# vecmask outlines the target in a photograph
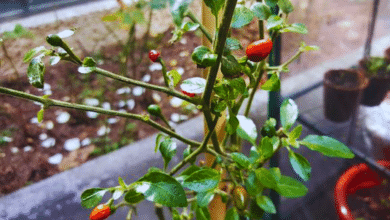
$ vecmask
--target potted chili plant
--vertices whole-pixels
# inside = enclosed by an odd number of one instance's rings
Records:
[[[340,70],[331,70],[325,73],[324,78],[324,97],[325,117],[330,120],[336,122],[342,122],[347,121],[358,106],[358,101],[363,90],[367,87],[368,83],[368,79],[355,70],[338,69]]]
[[[348,199],[354,195],[355,193],[359,193],[359,190],[363,190],[372,188],[380,186],[383,182],[385,180],[372,170],[365,164],[361,163],[362,164],[355,165],[348,169],[338,180],[336,184],[334,192],[335,206],[339,219],[344,220],[351,220],[358,219],[359,216],[354,216],[353,213],[352,201],[349,202]],[[378,161],[378,163],[387,168],[390,168],[390,161]],[[389,204],[388,201],[383,201],[384,205]],[[374,201],[371,199],[364,199],[370,202]]]
[[[367,87],[364,91],[362,97],[361,104],[368,106],[376,106],[380,104],[384,99],[390,87],[390,62],[383,57],[370,57],[359,61],[359,71],[367,77],[369,78],[369,83]]]

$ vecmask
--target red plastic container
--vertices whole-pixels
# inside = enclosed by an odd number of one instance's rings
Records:
[[[384,179],[372,170],[365,164],[361,163],[350,168],[338,179],[334,192],[335,205],[336,209],[338,215],[340,220],[354,220],[353,216],[347,202],[347,198],[352,194],[361,189],[370,188],[381,184]],[[378,161],[378,163],[390,169],[390,161]]]

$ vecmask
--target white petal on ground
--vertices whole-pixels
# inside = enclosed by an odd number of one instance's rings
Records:
[[[44,90],[51,90],[51,88],[50,84],[44,83],[43,91]]]
[[[30,123],[34,124],[38,123],[38,121],[37,117],[33,117],[35,118],[30,119]]]
[[[122,94],[126,94],[124,93],[129,94],[131,92],[131,88],[128,87],[124,87],[119,89],[116,91],[116,94],[121,95]]]
[[[8,142],[12,142],[13,140],[13,138],[12,137],[4,136],[2,138],[3,141]]]
[[[170,101],[171,106],[174,107],[180,107],[183,102],[183,100],[179,98],[175,97],[173,97]]]
[[[49,138],[45,140],[41,143],[42,147],[49,148],[54,146],[56,142],[57,141],[53,138]]]
[[[69,121],[70,117],[70,114],[67,112],[62,111],[58,113],[56,120],[58,123],[63,124]]]
[[[154,101],[158,103],[161,102],[161,96],[157,93],[156,92],[152,94],[152,97]]]
[[[181,44],[187,44],[187,39],[183,37],[180,41]]]
[[[145,89],[141,87],[137,86],[138,87],[133,88],[133,95],[136,96],[140,96],[144,93]]]
[[[99,136],[102,136],[106,134],[106,133],[110,133],[110,128],[108,128],[105,126],[101,126],[97,132],[98,137]]]
[[[153,63],[153,64],[149,66],[149,70],[151,71],[162,70],[162,65],[159,63]]]
[[[184,71],[184,68],[180,67],[179,67],[176,69],[179,74],[182,75],[183,75]]]
[[[99,113],[94,112],[90,111],[88,111],[86,112],[87,116],[87,117],[92,118],[93,118],[93,119],[98,117]]]
[[[45,133],[43,133],[39,135],[39,139],[42,140],[42,141],[47,139],[48,137],[49,136]]]
[[[61,163],[62,159],[63,159],[63,155],[60,153],[58,153],[48,158],[48,162],[51,164],[55,164],[54,165]]]
[[[107,121],[107,123],[112,124],[114,124],[118,122],[120,120],[117,118],[109,118]]]
[[[102,108],[108,110],[112,109],[111,108],[111,106],[109,102],[105,102],[102,104]]]
[[[91,142],[90,138],[85,138],[85,139],[81,141],[81,145],[83,146],[87,146],[87,145],[91,144]]]
[[[10,149],[13,154],[14,152],[14,154],[19,152],[19,149],[17,147],[13,147]]]
[[[30,146],[25,146],[24,148],[24,152],[28,152],[32,150],[32,147]]]
[[[62,101],[70,101],[70,97],[68,96],[64,96],[62,99]]]
[[[50,130],[54,128],[54,124],[53,121],[49,120],[50,121],[47,121],[45,125],[46,129]]]
[[[180,52],[179,56],[181,57],[185,57],[189,56],[189,52],[187,51],[184,51]]]
[[[87,98],[84,100],[84,104],[92,106],[98,106],[99,104],[99,100],[94,98]]]
[[[128,101],[127,99],[127,105],[129,110],[130,110],[134,109],[135,105],[135,101],[133,99],[129,99]]]
[[[44,93],[44,95],[52,95],[52,91],[50,90],[45,90]]]
[[[187,120],[188,118],[188,116],[186,115],[180,115],[180,117],[179,117],[181,121],[183,120]]]
[[[147,82],[149,82],[151,78],[152,77],[148,74],[147,74],[143,76],[142,81]]]
[[[74,31],[68,29],[63,31],[62,31],[57,34],[60,38],[66,38],[73,35],[74,33]]]
[[[173,113],[171,116],[171,121],[175,122],[179,122],[180,120],[180,115],[177,113]]]
[[[74,138],[66,140],[64,144],[64,148],[69,151],[73,151],[79,149],[81,144],[79,138]]]
[[[121,108],[123,108],[126,104],[126,102],[122,100],[121,99],[118,103],[118,107]]]

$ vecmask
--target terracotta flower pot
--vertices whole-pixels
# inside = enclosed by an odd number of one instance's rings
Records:
[[[366,106],[376,106],[380,104],[385,98],[390,87],[390,75],[380,75],[378,76],[374,76],[370,77],[368,86],[367,87],[364,91],[362,96],[361,103],[362,104]],[[366,65],[367,60],[360,60],[359,63],[359,70],[363,75],[368,76]]]
[[[351,167],[339,178],[336,184],[334,192],[335,206],[338,215],[340,220],[355,220],[348,205],[347,199],[350,195],[354,194],[357,190],[371,188],[377,186],[381,184],[384,179],[381,177],[367,166],[367,165],[362,163]],[[378,161],[378,163],[390,169],[390,161]]]
[[[349,70],[342,69],[338,70],[331,70],[325,73],[324,78],[324,107],[325,117],[330,120],[336,122],[342,122],[347,121],[358,106],[358,101],[362,92],[368,85],[368,79],[366,78],[356,70]]]

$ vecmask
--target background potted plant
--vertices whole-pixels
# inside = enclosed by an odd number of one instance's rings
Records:
[[[366,76],[369,80],[369,84],[364,90],[362,97],[361,104],[368,106],[376,106],[380,104],[384,99],[390,87],[390,62],[383,57],[369,57],[359,61],[359,71]]]
[[[358,106],[358,101],[363,90],[367,87],[368,83],[368,79],[361,74],[357,71],[352,69],[348,70],[344,69],[337,70],[330,70],[324,74],[324,97],[325,117],[330,120],[336,122],[342,122],[347,121]]]
[[[341,220],[350,220],[359,219],[358,216],[353,216],[353,211],[354,207],[352,205],[348,200],[352,196],[359,190],[368,189],[379,186],[384,183],[384,179],[372,170],[365,164],[361,164],[355,165],[350,168],[341,175],[336,184],[334,192],[335,205],[336,209],[338,215]],[[387,168],[390,168],[390,161],[378,161],[378,163]],[[388,205],[390,201],[383,200],[384,206]],[[371,199],[364,199],[370,202],[374,201]],[[379,217],[378,215],[373,217]],[[380,219],[386,219],[385,217]]]

